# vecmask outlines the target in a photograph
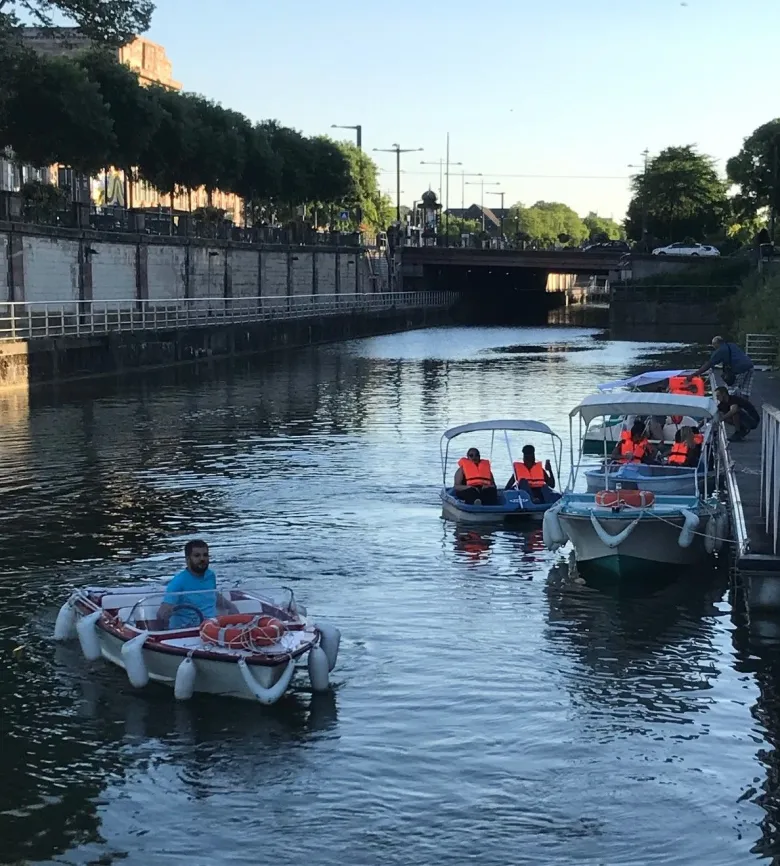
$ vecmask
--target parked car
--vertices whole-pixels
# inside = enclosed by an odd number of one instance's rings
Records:
[[[652,255],[669,255],[692,256],[720,256],[720,252],[716,247],[694,243],[680,242],[657,248],[652,251]]]
[[[587,245],[583,248],[583,251],[598,252],[629,252],[630,250],[629,244],[625,241],[621,240],[611,240],[609,241],[595,243]]]

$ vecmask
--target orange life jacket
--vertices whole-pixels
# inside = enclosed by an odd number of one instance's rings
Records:
[[[463,470],[465,481],[468,486],[482,487],[492,485],[490,460],[482,459],[476,465],[472,459],[465,457],[458,461],[459,467]]]
[[[669,392],[675,394],[686,394],[698,396],[704,396],[705,392],[704,382],[702,378],[697,375],[688,381],[685,376],[675,376],[669,378]]]
[[[695,445],[699,446],[703,445],[704,441],[704,435],[701,433],[694,433],[693,437]]]
[[[648,448],[648,441],[646,437],[641,439],[639,442],[633,442],[630,431],[625,431],[621,434],[620,449],[620,456],[617,462],[632,462],[636,463],[641,462]]]
[[[517,481],[526,480],[531,488],[540,488],[546,485],[544,469],[541,462],[536,462],[530,468],[523,462],[514,462],[513,465],[515,478]]]
[[[684,465],[686,461],[689,451],[687,444],[683,442],[675,442],[668,458],[668,464],[673,465]]]

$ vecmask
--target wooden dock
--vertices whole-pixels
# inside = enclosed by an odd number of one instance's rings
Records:
[[[740,442],[728,442],[727,450],[738,492],[732,501],[736,555],[736,566],[742,578],[749,613],[761,610],[773,611],[780,614],[780,557],[775,551],[774,536],[766,531],[766,520],[761,509],[762,491],[761,462],[762,446],[762,428],[760,427]],[[764,404],[780,408],[780,376],[774,373],[756,371],[750,400],[761,413]],[[742,526],[738,526],[741,508]]]

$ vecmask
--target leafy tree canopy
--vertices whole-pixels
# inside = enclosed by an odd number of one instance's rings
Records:
[[[595,242],[601,242],[611,240],[620,240],[625,238],[625,230],[616,222],[610,218],[599,216],[596,212],[591,212],[582,220],[588,231],[588,240]]]
[[[529,208],[519,203],[512,206],[505,222],[505,228],[516,235],[524,235],[530,240],[546,244],[554,244],[561,235],[566,235],[572,243],[579,244],[588,237],[588,229],[583,221],[573,209],[563,203],[539,201]]]
[[[729,211],[725,182],[718,175],[712,159],[708,155],[699,154],[692,145],[667,148],[649,162],[647,171],[634,177],[632,182],[633,196],[628,208],[626,226],[628,237],[634,240],[642,240],[643,216],[646,212],[647,233],[665,242],[679,241],[687,237],[700,240],[722,227]]]
[[[736,212],[746,218],[753,217],[774,203],[775,207],[780,207],[780,125],[780,119],[775,119],[759,127],[747,138],[738,154],[727,161],[727,174],[729,181],[739,187],[739,191],[734,200]]]
[[[82,33],[94,41],[119,46],[129,41],[135,36],[148,30],[155,6],[151,0],[0,0],[0,27],[7,29],[18,24],[23,17],[39,26],[53,26],[53,15],[61,15],[78,26]]]

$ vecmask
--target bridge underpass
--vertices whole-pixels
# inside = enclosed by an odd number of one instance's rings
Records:
[[[461,248],[403,247],[398,253],[404,290],[446,290],[459,292],[462,297],[459,313],[467,321],[506,324],[510,323],[537,324],[546,323],[549,311],[565,303],[565,292],[547,292],[548,276],[552,273],[617,276],[622,253],[588,253],[576,250],[546,251],[484,250]]]

